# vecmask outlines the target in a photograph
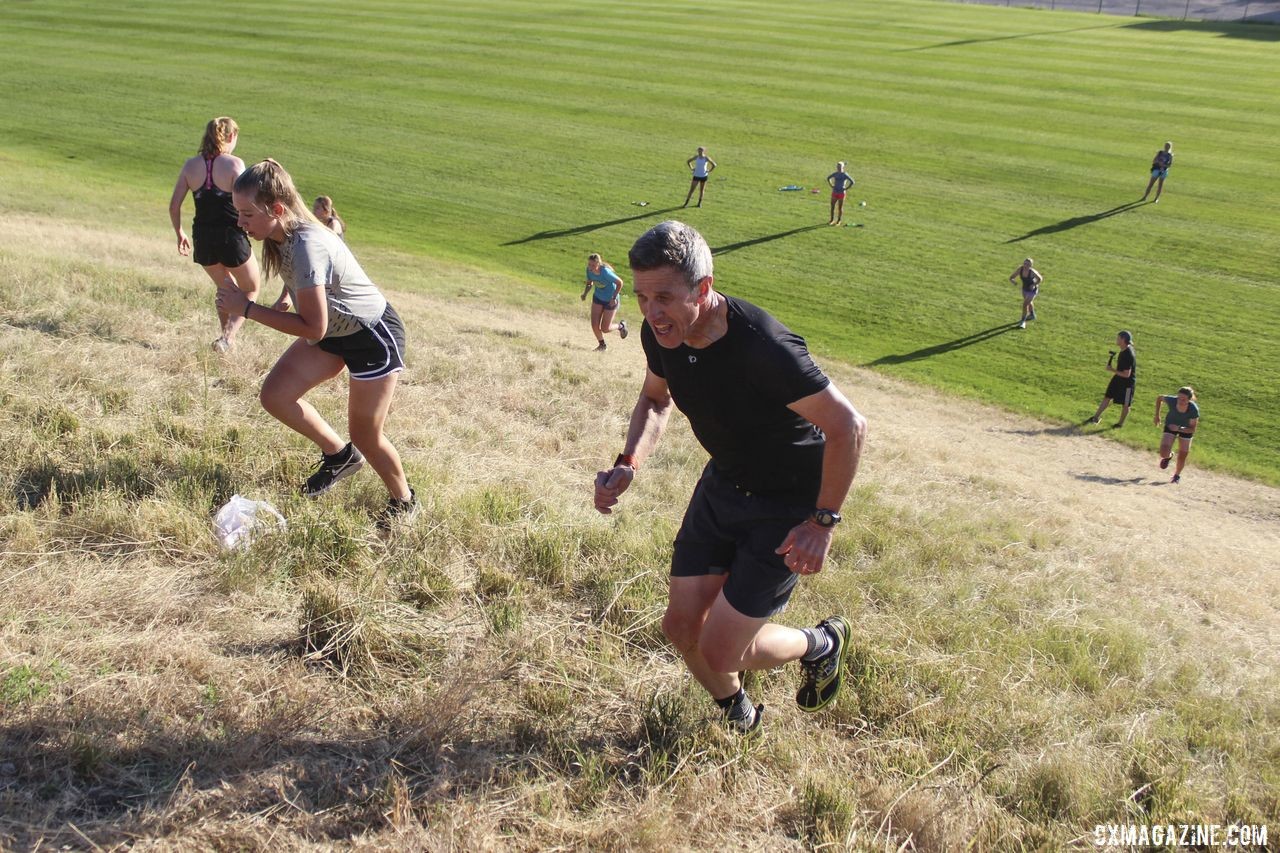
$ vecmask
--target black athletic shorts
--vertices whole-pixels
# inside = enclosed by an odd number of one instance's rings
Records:
[[[1116,376],[1111,379],[1104,396],[1117,403],[1127,406],[1132,404],[1135,385],[1127,378]]]
[[[209,266],[217,264],[232,268],[241,266],[248,261],[252,253],[249,238],[237,226],[214,226],[210,227],[193,228],[193,261],[202,266]]]
[[[350,335],[322,339],[317,345],[324,351],[340,356],[344,361],[352,379],[370,381],[404,370],[405,333],[403,325],[397,313],[389,303],[379,320]]]
[[[728,574],[723,589],[726,599],[739,613],[754,618],[770,617],[784,609],[800,576],[786,568],[783,556],[775,553],[792,528],[806,519],[814,507],[739,489],[716,472],[714,465],[709,463],[698,482],[675,541],[671,572],[672,577],[686,577]]]
[[[693,176],[692,179],[695,182],[703,183],[707,182],[708,178],[707,176]]]

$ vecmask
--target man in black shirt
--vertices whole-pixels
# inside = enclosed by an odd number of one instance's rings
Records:
[[[1098,423],[1102,414],[1113,401],[1122,404],[1122,414],[1115,427],[1122,427],[1130,411],[1136,384],[1136,359],[1131,332],[1121,331],[1117,334],[1116,345],[1121,348],[1114,363],[1109,359],[1106,368],[1113,376],[1095,414],[1089,419],[1091,423]]]
[[[811,360],[804,341],[757,306],[715,291],[710,250],[696,229],[670,220],[643,234],[630,251],[634,295],[645,320],[640,333],[648,367],[623,450],[611,469],[596,474],[595,507],[608,515],[660,438],[674,405],[686,415],[697,439],[712,456],[697,485],[675,543],[663,631],[736,729],[749,732],[758,726],[763,706],[753,706],[738,678],[741,670],[771,668],[800,659],[804,676],[796,698],[802,710],[816,711],[833,701],[841,685],[843,660],[850,642],[850,623],[838,615],[802,631],[768,622],[785,607],[799,576],[821,572],[865,439],[867,422]]]

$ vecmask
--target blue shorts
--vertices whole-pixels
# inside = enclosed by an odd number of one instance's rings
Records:
[[[1151,171],[1151,178],[1158,178],[1162,179],[1167,177],[1168,169],[1153,168]]]

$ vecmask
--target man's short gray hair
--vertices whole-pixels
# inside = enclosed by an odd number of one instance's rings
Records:
[[[651,228],[638,239],[630,250],[628,257],[632,271],[648,271],[666,267],[674,267],[680,270],[691,289],[703,279],[713,274],[712,253],[705,240],[697,230],[687,224],[674,220],[668,220]]]

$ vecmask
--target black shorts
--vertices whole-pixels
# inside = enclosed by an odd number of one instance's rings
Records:
[[[1189,443],[1192,439],[1195,433],[1189,433],[1191,434],[1181,432],[1165,427],[1164,432],[1165,434],[1177,437],[1177,438],[1187,440]]]
[[[193,259],[195,263],[205,267],[219,264],[231,268],[242,266],[248,261],[252,253],[249,238],[236,226],[214,226],[208,227],[193,228]]]
[[[765,618],[784,610],[799,577],[786,567],[783,556],[775,553],[792,528],[806,519],[813,508],[760,494],[743,491],[726,480],[709,464],[705,469],[696,487],[675,541],[671,572],[673,578],[728,574],[723,589],[727,602],[746,617]]]
[[[704,183],[708,180],[707,176],[698,177],[700,176],[693,176],[692,178],[693,182]]]
[[[375,380],[404,370],[405,333],[401,320],[389,303],[380,319],[350,335],[323,339],[316,345],[324,351],[341,357],[346,365],[352,380]]]
[[[1116,376],[1112,378],[1104,396],[1117,403],[1128,406],[1132,403],[1135,385],[1126,378]]]

